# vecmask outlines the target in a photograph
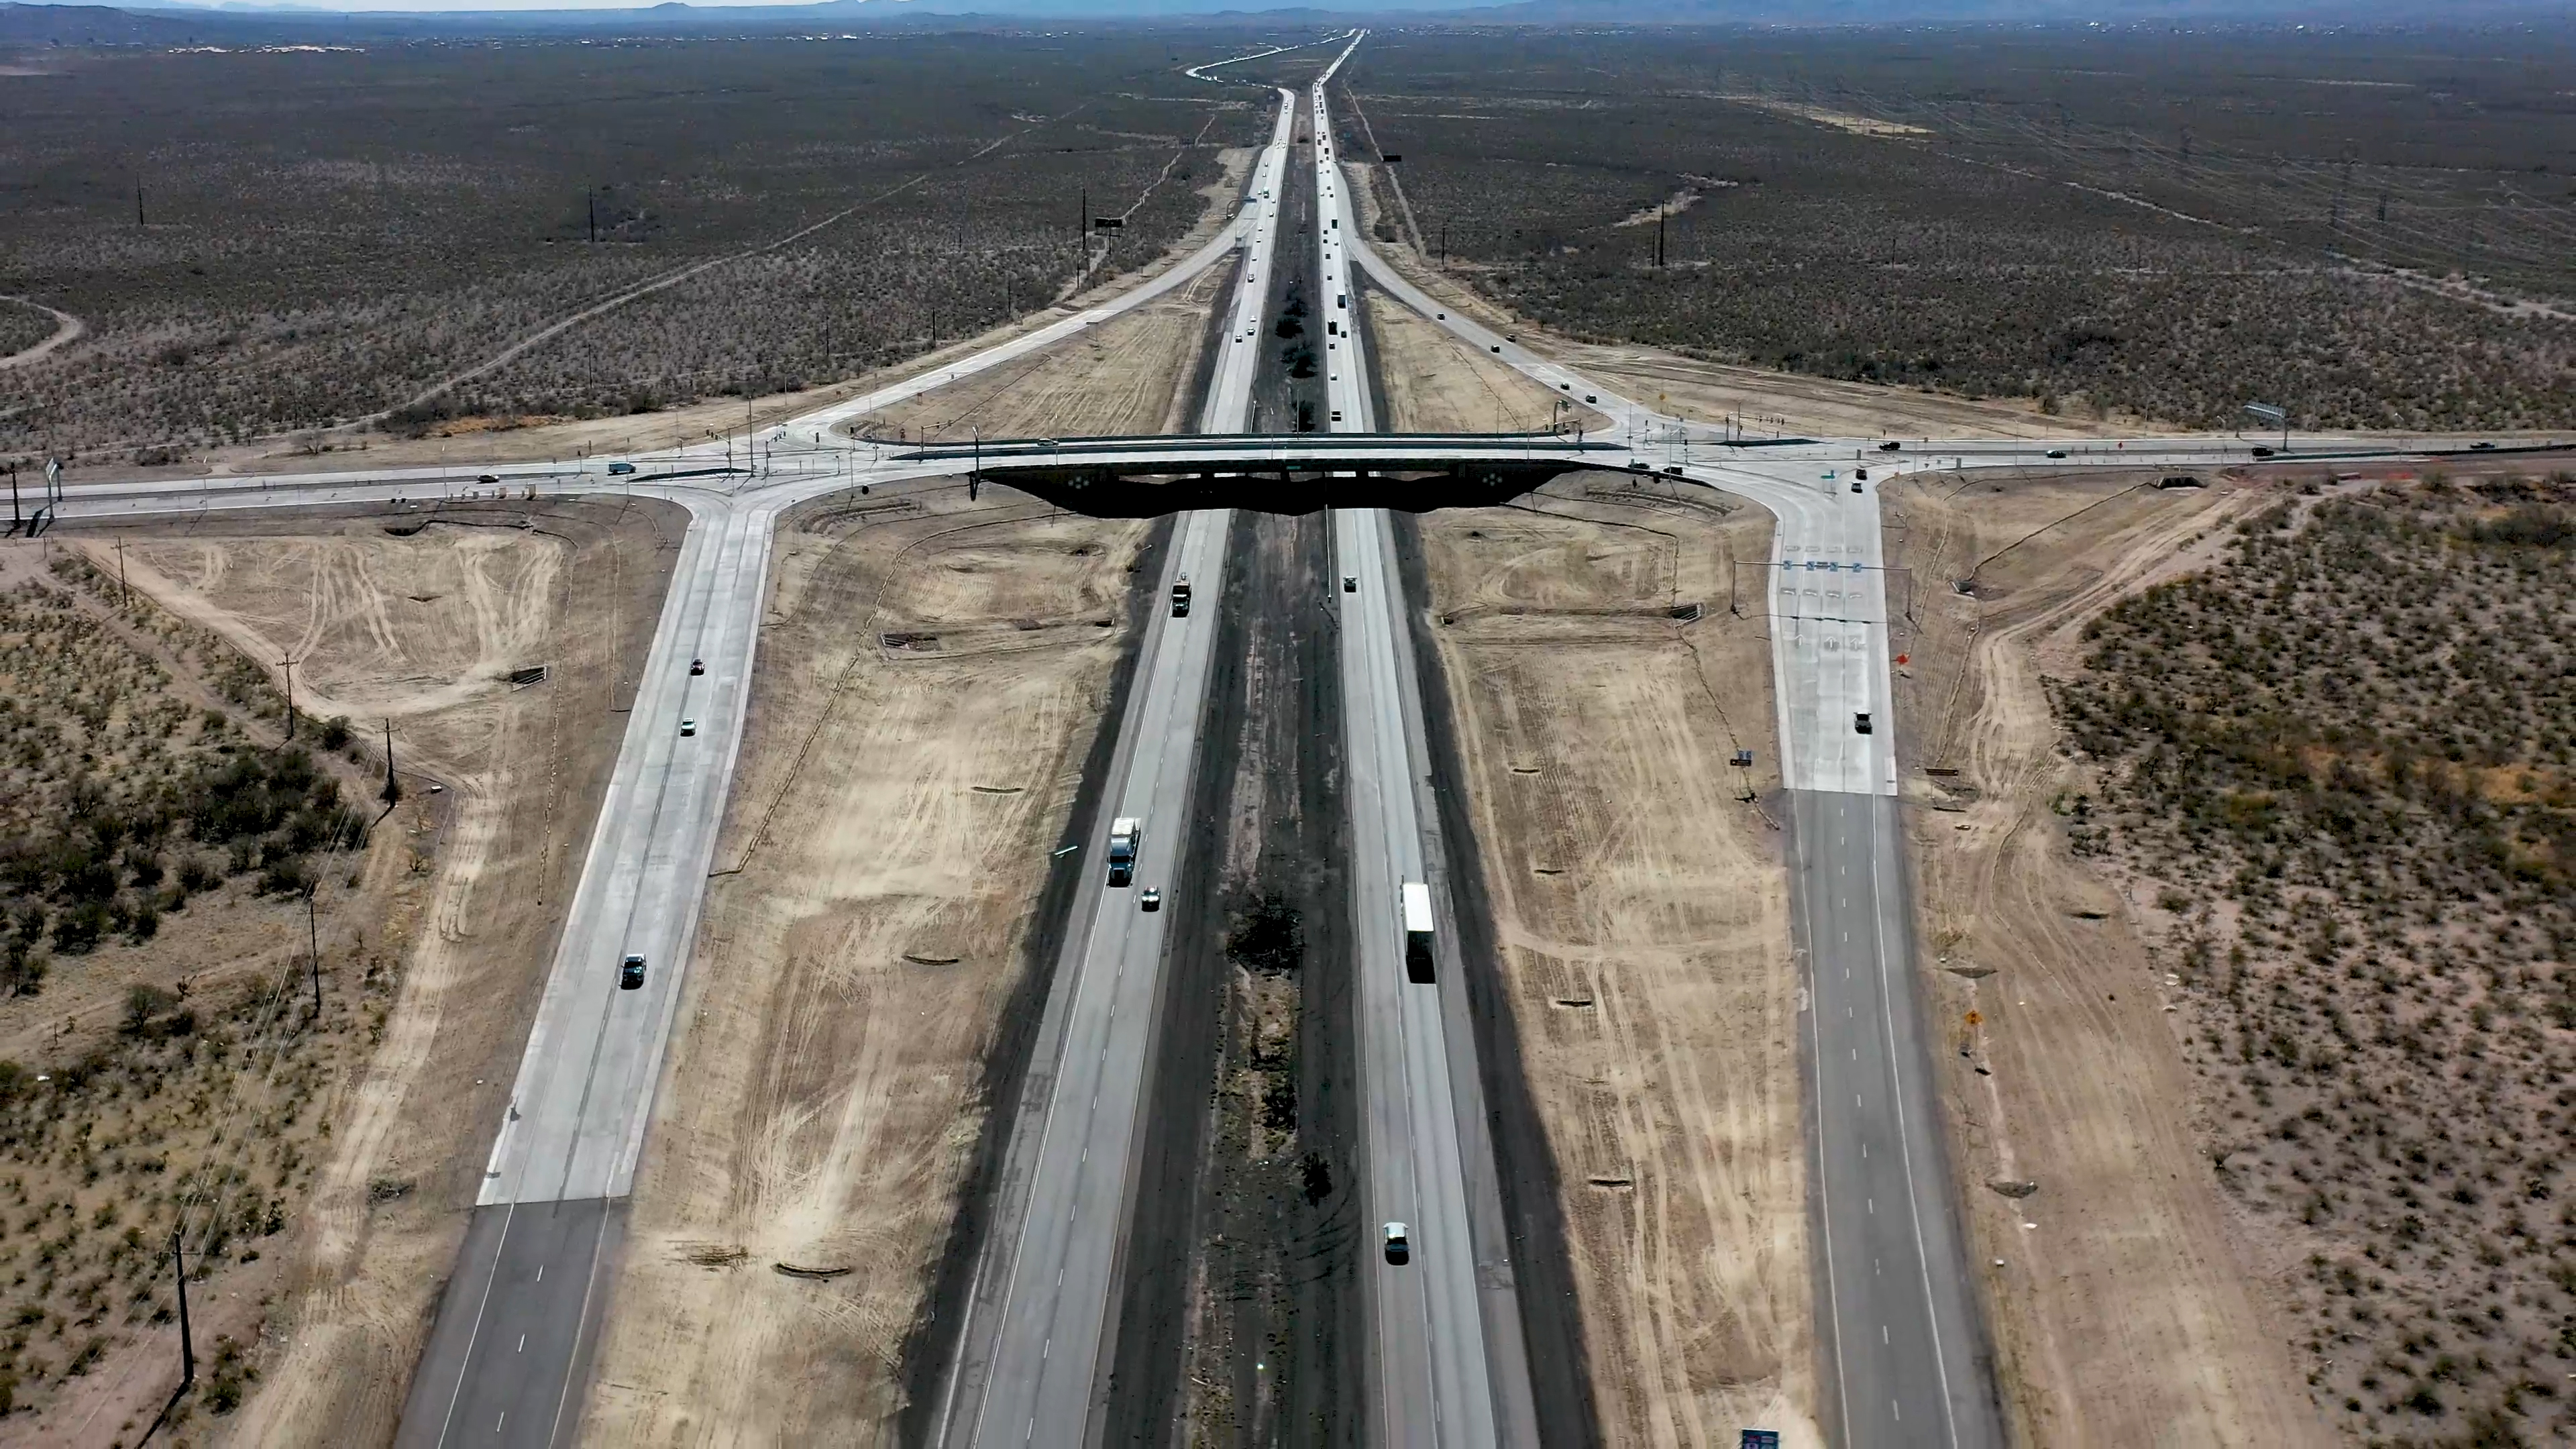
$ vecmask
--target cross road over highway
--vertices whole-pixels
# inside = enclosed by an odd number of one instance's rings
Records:
[[[692,515],[624,738],[465,1244],[408,1397],[400,1444],[551,1445],[575,1439],[635,1175],[687,976],[700,903],[742,736],[776,520],[788,506],[833,494],[964,473],[1095,514],[1183,513],[1168,569],[1192,572],[1210,596],[1223,563],[1223,509],[1333,510],[1337,571],[1352,582],[1341,664],[1350,738],[1353,855],[1366,858],[1362,990],[1377,1012],[1362,1067],[1373,1201],[1417,1231],[1409,1275],[1382,1279],[1369,1318],[1373,1440],[1396,1446],[1535,1442],[1522,1348],[1460,996],[1406,994],[1391,893],[1399,880],[1440,882],[1446,869],[1425,782],[1422,710],[1385,511],[1500,502],[1579,469],[1608,469],[1737,493],[1777,517],[1768,598],[1783,779],[1791,794],[1796,971],[1807,989],[1825,1423],[1833,1442],[1858,1445],[1997,1445],[2002,1436],[1923,1048],[1900,839],[1878,486],[1913,470],[2147,465],[2202,469],[2256,461],[2252,444],[2219,436],[2087,441],[1911,439],[1892,454],[1875,438],[1746,439],[1653,410],[1438,303],[1374,253],[1356,222],[1320,85],[1280,100],[1279,121],[1232,224],[1205,247],[1116,296],[1017,337],[760,433],[757,466],[703,445],[629,460],[446,466],[71,485],[53,496],[48,521],[69,527],[237,510],[625,492],[673,499]],[[1161,943],[1158,917],[1077,906],[1024,1112],[1039,1126],[1013,1164],[979,1301],[940,1420],[943,1443],[1076,1445],[1094,1437],[1126,1178]],[[1607,435],[1242,434],[1295,106],[1303,104],[1316,135],[1317,267],[1335,293],[1365,277],[1371,305],[1409,308],[1471,348],[1615,420]],[[1224,263],[1241,269],[1200,435],[991,441],[968,448],[895,448],[845,431],[870,413],[1077,336]],[[1148,818],[1186,801],[1211,644],[1205,629],[1158,618],[1141,639],[1137,689],[1105,798]],[[1371,426],[1364,319],[1327,358],[1330,414],[1341,429]],[[2399,450],[2371,437],[2281,438],[2274,461],[2466,453],[2467,439]],[[632,950],[657,964],[645,989],[602,992],[602,966]]]

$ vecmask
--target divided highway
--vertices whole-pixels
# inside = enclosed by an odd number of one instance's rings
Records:
[[[1691,478],[1751,497],[1777,517],[1770,592],[1779,737],[1793,817],[1794,947],[1806,968],[1819,1212],[1817,1239],[1829,1286],[1818,1316],[1828,1367],[1826,1412],[1835,1442],[1856,1446],[2000,1446],[2002,1432],[1937,1115],[1913,974],[1913,946],[1897,819],[1883,565],[1875,488],[1852,494],[1840,468],[1819,465],[1823,447],[1758,467],[1681,464],[1678,444],[1660,457]],[[1617,417],[1637,453],[1654,458],[1651,439],[1683,436],[1679,424],[1449,312],[1387,266],[1350,227],[1342,247],[1380,289],[1557,393]],[[1318,138],[1327,133],[1320,85],[1314,97]],[[1871,734],[1857,732],[1859,713],[1870,714]]]
[[[1236,223],[1192,256],[1126,294],[944,367],[764,432],[765,472],[733,471],[705,446],[640,459],[636,476],[610,479],[598,463],[482,465],[74,486],[57,516],[103,522],[199,511],[616,491],[675,499],[693,516],[467,1239],[408,1398],[398,1444],[552,1445],[571,1437],[740,739],[776,515],[795,503],[855,484],[954,474],[954,458],[895,458],[830,438],[833,425],[1055,344],[1242,253],[1202,429],[1240,431],[1257,356],[1294,100],[1284,106]],[[1754,499],[1778,516],[1770,597],[1784,782],[1792,793],[1796,946],[1808,986],[1829,1412],[1848,1445],[1995,1445],[2001,1438],[1932,1095],[1896,820],[1884,575],[1874,483],[1855,495],[1842,476],[1869,440],[1822,440],[1748,453],[1624,398],[1451,313],[1385,266],[1356,232],[1319,82],[1307,99],[1314,122],[1329,405],[1336,433],[1373,427],[1364,339],[1351,331],[1350,271],[1555,390],[1616,416],[1636,459]],[[1533,1443],[1526,1372],[1436,829],[1424,782],[1424,725],[1386,514],[1359,509],[1335,515],[1348,720],[1370,1219],[1410,1224],[1413,1261],[1398,1269],[1371,1257],[1372,1403],[1384,1443]],[[1160,955],[1159,918],[1135,910],[1132,890],[1082,891],[1003,1180],[1004,1194],[941,1426],[949,1443],[1063,1443],[1094,1423],[1112,1321]],[[1173,878],[1211,633],[1156,608],[1088,859],[1098,868],[1110,816],[1147,820],[1137,889]],[[2249,458],[2244,442],[2188,438],[2063,447],[2080,463],[2210,466]],[[1400,880],[1428,880],[1440,910],[1437,987],[1404,980],[1395,892]],[[1165,579],[1187,570],[1204,598],[1219,590],[1225,514],[1180,519]],[[1974,442],[1914,446],[1962,468],[2042,463],[2050,444]],[[2301,439],[2307,456],[2400,456],[2365,439]],[[1211,454],[1139,440],[1128,452],[1197,467]],[[1494,444],[1414,440],[1426,457],[1489,455]],[[618,958],[645,955],[646,987],[616,991]]]
[[[1138,898],[1178,877],[1215,631],[1213,603],[1221,598],[1231,513],[1220,510],[1181,514],[1116,745],[1103,809],[1085,849],[1091,880],[1077,895],[1004,1161],[991,1233],[982,1248],[938,1419],[937,1443],[987,1447],[1100,1442],[1135,1179],[1134,1149],[1144,1122],[1164,959],[1164,914],[1141,911]],[[1274,257],[1295,96],[1282,89],[1279,116],[1247,192],[1240,285],[1233,286],[1200,423],[1204,432],[1238,433],[1246,423]],[[1134,879],[1123,887],[1107,883],[1108,835],[1118,816],[1144,824]],[[1183,577],[1209,606],[1183,617],[1165,602]]]

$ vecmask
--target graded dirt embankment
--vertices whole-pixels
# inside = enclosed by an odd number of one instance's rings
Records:
[[[1746,1424],[1782,1428],[1785,1443],[1814,1445],[1815,1374],[1799,1085],[1796,975],[1790,960],[1787,883],[1777,826],[1745,793],[1775,786],[1768,648],[1760,621],[1728,614],[1727,560],[1767,558],[1770,516],[1742,501],[1617,474],[1566,478],[1513,507],[1429,513],[1419,523],[1436,642],[1446,677],[1519,1056],[1558,1174],[1592,1396],[1610,1444],[1720,1444]],[[1737,748],[1756,750],[1758,770],[1731,767]],[[1672,616],[1693,602],[1706,611],[1693,623]]]
[[[619,712],[658,611],[680,522],[668,505],[578,502],[451,507],[429,522],[422,513],[223,517],[89,535],[80,544],[108,581],[120,560],[132,589],[264,664],[273,691],[292,656],[303,739],[315,738],[315,716],[352,715],[349,799],[365,805],[383,779],[382,722],[389,718],[406,801],[380,823],[364,861],[330,866],[320,884],[326,1038],[321,1050],[272,1066],[250,1052],[244,1081],[289,1082],[303,1118],[247,1094],[246,1140],[282,1172],[254,1253],[237,1246],[205,1264],[219,1273],[191,1294],[202,1373],[218,1333],[238,1348],[180,1409],[179,1436],[253,1445],[339,1445],[388,1441],[437,1291],[458,1244],[625,719]],[[67,1407],[83,1411],[67,1437],[39,1427],[38,1441],[107,1443],[140,1429],[170,1390],[170,1343],[157,1335],[92,1367]],[[253,947],[281,960],[304,945],[304,911],[291,899],[268,908]],[[546,664],[545,682],[513,690],[507,669]],[[200,987],[223,980],[196,962]]]
[[[782,526],[745,743],[669,1065],[637,1181],[634,1214],[587,1409],[586,1437],[602,1443],[888,1442],[902,1401],[897,1359],[931,1286],[989,1103],[979,1091],[1007,1002],[1027,971],[1039,889],[1070,810],[1128,627],[1129,569],[1152,525],[1066,516],[1001,489],[970,505],[962,483],[942,481],[811,504]]]
[[[2281,1267],[2247,1251],[2238,1213],[2219,1191],[2194,1131],[2195,1087],[2135,925],[2135,904],[2069,850],[2059,807],[2076,768],[2063,754],[2042,678],[2069,669],[2083,624],[2122,596],[2215,559],[2225,525],[2261,497],[2238,484],[2161,493],[2147,476],[2092,473],[1969,482],[1936,474],[1909,480],[1886,495],[1889,565],[1912,569],[1918,631],[1899,631],[1896,692],[1929,1019],[1968,1226],[1997,1351],[2000,1389],[2019,1442],[2056,1446],[2191,1442],[2293,1445],[2330,1442],[2285,1348],[2289,1323],[2270,1309],[2259,1282]],[[1951,586],[1974,573],[1975,595]]]

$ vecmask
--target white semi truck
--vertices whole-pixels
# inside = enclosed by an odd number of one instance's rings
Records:
[[[1434,919],[1430,894],[1425,882],[1403,882],[1401,890],[1407,978],[1416,984],[1434,982]]]
[[[1141,845],[1141,819],[1134,817],[1118,817],[1114,819],[1109,845],[1108,886],[1123,887],[1131,884]]]

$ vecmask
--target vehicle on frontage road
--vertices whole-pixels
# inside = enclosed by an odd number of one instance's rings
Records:
[[[1171,590],[1170,604],[1171,618],[1185,618],[1189,616],[1192,602],[1192,585],[1187,575],[1182,575],[1174,583]]]

